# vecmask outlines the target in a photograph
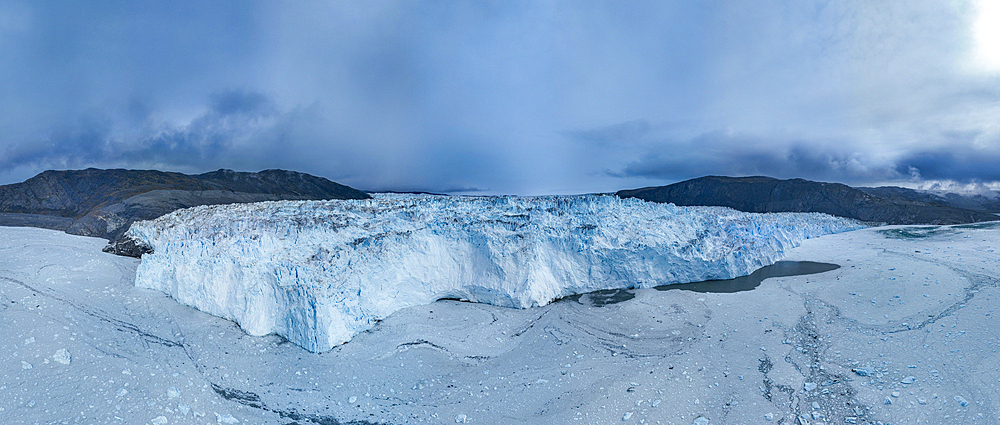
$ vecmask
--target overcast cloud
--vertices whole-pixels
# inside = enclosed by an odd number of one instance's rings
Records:
[[[6,0],[0,3],[0,185],[20,181],[46,169],[125,167],[200,172],[223,168],[251,171],[277,167],[311,173],[362,189],[531,194],[598,192],[669,183],[710,174],[796,177],[853,184],[991,183],[1000,180],[1000,41],[980,36],[993,18],[978,1],[891,1],[597,2],[415,2],[411,1],[265,2],[59,2]]]

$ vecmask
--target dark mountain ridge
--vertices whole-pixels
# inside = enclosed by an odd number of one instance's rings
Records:
[[[975,222],[1000,220],[998,215],[900,197],[884,198],[843,184],[817,182],[801,179],[781,180],[763,176],[744,177],[707,176],[664,186],[618,191],[616,195],[623,198],[633,197],[653,202],[670,203],[680,206],[723,206],[746,212],[818,212],[870,222],[893,224],[959,224]]]
[[[916,201],[942,205],[951,207],[991,213],[1000,213],[1000,198],[990,197],[979,194],[968,194],[950,193],[920,190],[891,186],[883,186],[881,187],[858,187],[858,189],[875,196],[890,199]]]
[[[21,183],[0,186],[0,225],[30,226],[62,230],[68,233],[114,240],[121,236],[134,221],[152,219],[178,209],[201,205],[282,200],[363,199],[371,198],[365,193],[317,176],[285,170],[266,170],[256,173],[221,170],[195,175],[151,170],[99,169],[92,168],[84,170],[46,171]]]

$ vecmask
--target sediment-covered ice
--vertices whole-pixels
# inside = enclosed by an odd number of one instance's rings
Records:
[[[682,207],[607,196],[542,197],[463,197],[380,195],[369,201],[287,201],[195,207],[131,226],[130,236],[150,246],[154,253],[144,255],[136,277],[136,286],[161,290],[182,303],[234,321],[252,335],[278,334],[311,351],[326,351],[400,309],[445,298],[456,298],[502,306],[521,308],[544,305],[559,297],[602,289],[652,286],[741,276],[781,259],[782,253],[808,238],[862,228],[862,223],[826,215],[798,213],[755,214],[714,207]]]

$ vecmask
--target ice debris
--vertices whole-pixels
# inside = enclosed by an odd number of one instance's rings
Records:
[[[963,407],[967,407],[969,403],[968,400],[963,397],[959,395],[958,395],[954,397],[954,400],[959,403],[959,405]]]
[[[220,414],[216,412],[215,413],[218,423],[227,424],[236,424],[240,421],[234,417],[230,414]]]
[[[863,368],[855,368],[851,370],[856,374],[863,377],[867,377],[872,375],[872,373],[869,369]]]
[[[154,252],[144,255],[136,273],[136,286],[164,291],[180,302],[236,322],[250,335],[278,334],[311,351],[325,351],[367,329],[397,310],[450,297],[508,307],[525,308],[544,305],[559,297],[605,289],[652,286],[742,276],[782,258],[784,252],[809,238],[863,228],[860,222],[816,213],[753,214],[720,207],[680,207],[612,196],[473,197],[379,195],[370,200],[330,201],[287,201],[208,206],[179,210],[152,221],[133,223],[129,236],[150,246]]]
[[[71,362],[71,356],[67,349],[58,349],[52,357],[53,360],[61,364],[65,365],[69,365]]]

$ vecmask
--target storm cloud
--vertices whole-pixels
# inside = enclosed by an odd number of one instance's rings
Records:
[[[989,61],[1000,42],[982,39],[982,10],[976,0],[859,2],[831,1],[677,2],[407,2],[403,1],[82,3],[10,0],[0,7],[0,184],[16,182],[49,168],[124,167],[196,172],[225,168],[251,171],[282,167],[320,175],[361,189],[530,194],[593,192],[668,183],[704,175],[769,175],[863,184],[919,185],[932,181],[991,183],[999,180],[1000,138],[1000,64]]]

